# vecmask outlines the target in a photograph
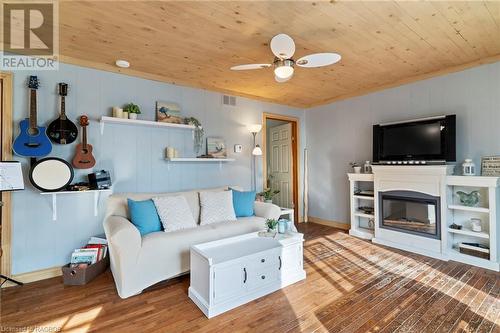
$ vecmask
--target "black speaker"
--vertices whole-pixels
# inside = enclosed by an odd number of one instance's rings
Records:
[[[92,173],[88,175],[89,183],[90,187],[93,189],[99,190],[106,189],[110,189],[112,184],[111,183],[111,178],[109,172],[104,170],[103,170]]]

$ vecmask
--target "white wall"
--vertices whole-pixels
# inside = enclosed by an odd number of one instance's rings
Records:
[[[75,123],[78,115],[85,114],[90,116],[89,143],[93,145],[97,163],[94,170],[106,169],[111,171],[115,192],[166,192],[233,184],[247,189],[251,187],[251,154],[252,137],[245,126],[250,123],[261,123],[263,112],[291,115],[303,119],[303,110],[237,97],[237,107],[221,106],[221,94],[198,89],[183,87],[70,65],[60,64],[60,70],[28,73],[20,72],[14,74],[14,136],[18,134],[18,122],[28,115],[28,94],[25,84],[28,75],[38,75],[41,83],[38,95],[38,123],[46,125],[58,115],[58,99],[56,88],[57,82],[67,82],[70,88],[66,103],[68,115]],[[28,175],[29,167],[27,159],[20,158],[23,164],[27,189],[13,194],[12,273],[17,274],[66,264],[74,248],[84,245],[91,235],[102,233],[102,221],[105,204],[105,198],[100,202],[101,209],[98,217],[93,216],[93,197],[88,194],[62,196],[58,201],[58,221],[52,221],[51,201],[49,196],[42,196],[29,184]],[[110,115],[112,106],[133,102],[139,104],[144,113],[139,118],[154,120],[155,100],[172,101],[181,104],[184,115],[197,117],[203,124],[206,136],[224,136],[231,157],[236,158],[236,162],[224,164],[220,170],[218,164],[172,164],[169,171],[163,158],[165,146],[176,146],[183,156],[194,156],[191,131],[172,129],[129,127],[117,125],[106,125],[104,135],[100,136],[98,120],[102,115]],[[54,146],[51,156],[57,156],[70,160],[74,154],[75,144]],[[75,181],[83,181],[91,170],[76,171]],[[258,159],[258,188],[262,188],[262,160]],[[244,144],[243,154],[233,154],[233,144]],[[305,144],[305,130],[302,130],[301,144]],[[301,129],[305,129],[303,120]]]
[[[500,155],[500,62],[410,84],[306,110],[306,128],[309,157],[309,216],[346,223],[349,222],[348,182],[346,173],[350,171],[349,162],[354,160],[359,163],[372,159],[372,125],[384,122],[402,120],[435,115],[450,114],[457,114],[457,161],[459,165],[467,157],[471,157],[479,168],[481,156],[492,155]]]

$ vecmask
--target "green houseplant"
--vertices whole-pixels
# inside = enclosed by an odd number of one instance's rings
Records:
[[[265,202],[272,203],[272,199],[273,199],[275,195],[279,194],[281,192],[278,190],[273,190],[269,188],[268,188],[261,192],[256,195],[263,197],[265,201]]]
[[[275,219],[267,219],[266,222],[267,231],[270,232],[276,231],[275,230],[278,224],[278,221]]]
[[[203,143],[204,130],[202,126],[200,121],[196,118],[192,117],[189,117],[184,119],[184,123],[188,125],[192,125],[195,126],[194,135],[194,147],[196,155],[198,155],[202,149]]]
[[[142,113],[139,106],[133,103],[127,103],[124,108],[124,112],[127,112],[128,114],[129,119],[137,119],[137,115]]]

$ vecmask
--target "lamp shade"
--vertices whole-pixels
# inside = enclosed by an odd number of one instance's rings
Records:
[[[262,151],[259,145],[256,145],[252,152],[252,155],[256,156],[260,156],[262,155]]]
[[[261,131],[262,127],[262,125],[260,124],[249,124],[251,125],[247,125],[247,129],[248,129],[250,133],[257,133]]]

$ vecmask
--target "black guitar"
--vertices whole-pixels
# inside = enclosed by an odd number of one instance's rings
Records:
[[[59,94],[61,97],[60,116],[56,120],[52,121],[48,127],[47,132],[50,139],[54,142],[60,144],[69,144],[75,141],[78,135],[78,130],[76,125],[72,121],[67,118],[65,110],[65,96],[67,96],[68,86],[66,83],[59,83],[58,87],[59,89]]]

